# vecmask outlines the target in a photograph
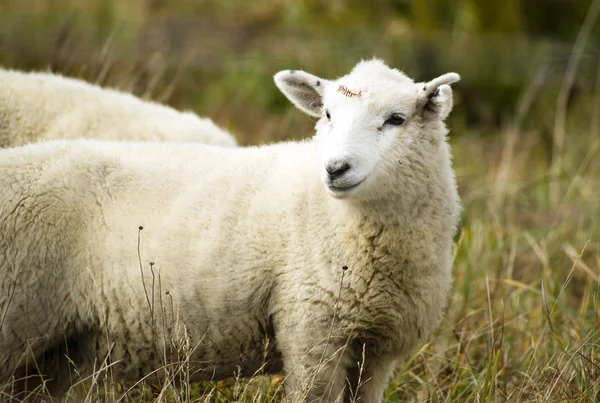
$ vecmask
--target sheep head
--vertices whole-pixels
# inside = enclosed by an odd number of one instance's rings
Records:
[[[319,119],[316,124],[316,140],[319,149],[321,178],[331,195],[338,198],[374,199],[384,197],[401,178],[398,167],[404,161],[410,166],[410,156],[428,154],[423,152],[434,143],[445,140],[446,130],[443,122],[452,109],[452,91],[449,85],[459,80],[459,74],[448,73],[426,83],[417,83],[398,70],[389,68],[381,60],[373,59],[361,62],[348,74],[335,80],[327,80],[299,70],[287,70],[277,73],[274,78],[276,85],[293,104],[306,113]]]

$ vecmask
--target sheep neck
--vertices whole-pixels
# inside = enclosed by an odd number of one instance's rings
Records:
[[[341,265],[358,265],[362,270],[371,271],[375,270],[388,271],[390,275],[396,275],[400,267],[404,270],[412,269],[426,272],[435,269],[439,264],[438,259],[445,259],[451,249],[453,235],[455,231],[454,224],[457,220],[455,205],[457,201],[456,187],[451,170],[447,145],[443,143],[441,158],[437,159],[438,163],[415,170],[415,163],[409,159],[399,166],[396,176],[398,183],[383,199],[364,201],[340,200],[331,198],[324,189],[315,197],[326,199],[326,212],[319,220],[327,223],[327,231],[339,242],[343,242],[342,251],[356,251],[364,255],[360,257],[353,252],[348,255],[333,256],[332,262],[338,259]],[[433,253],[414,246],[422,244],[424,239],[439,253]],[[333,247],[322,254],[332,254]]]

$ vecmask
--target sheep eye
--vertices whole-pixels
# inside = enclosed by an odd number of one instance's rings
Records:
[[[385,124],[389,124],[391,125],[398,126],[402,125],[405,121],[405,119],[402,115],[398,114],[392,114],[385,122]]]
[[[325,110],[325,114],[328,120],[331,120],[331,116],[328,110]]]

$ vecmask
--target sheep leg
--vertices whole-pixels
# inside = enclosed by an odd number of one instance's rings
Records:
[[[391,359],[370,359],[367,357],[364,363],[360,361],[354,363],[354,366],[348,369],[348,387],[345,395],[344,402],[353,403],[377,403],[381,402],[390,377],[393,371],[395,364],[395,360]]]
[[[286,375],[284,384],[288,401],[295,403],[300,402],[304,403],[313,402],[341,402],[346,384],[346,370],[349,357],[344,346],[336,347],[326,345],[309,348],[303,351],[296,350],[290,354],[286,360],[284,356],[284,371]]]

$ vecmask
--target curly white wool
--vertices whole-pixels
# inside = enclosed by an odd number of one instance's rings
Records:
[[[0,380],[10,381],[11,374],[22,375],[27,362],[50,379],[45,386],[63,392],[71,364],[85,377],[110,354],[111,379],[137,379],[182,357],[174,353],[178,322],[185,325],[190,365],[195,379],[220,379],[264,373],[285,373],[285,388],[292,401],[336,401],[351,393],[363,402],[379,402],[395,364],[404,359],[440,322],[451,285],[452,247],[460,209],[444,121],[453,106],[450,84],[459,78],[451,73],[427,83],[417,83],[375,59],[359,63],[350,74],[332,82],[301,71],[282,71],[275,76],[276,84],[299,108],[319,118],[312,140],[246,148],[88,140],[59,140],[0,151],[0,314],[5,314],[0,334]],[[138,260],[138,226],[143,226]],[[347,267],[341,289],[342,268]]]

